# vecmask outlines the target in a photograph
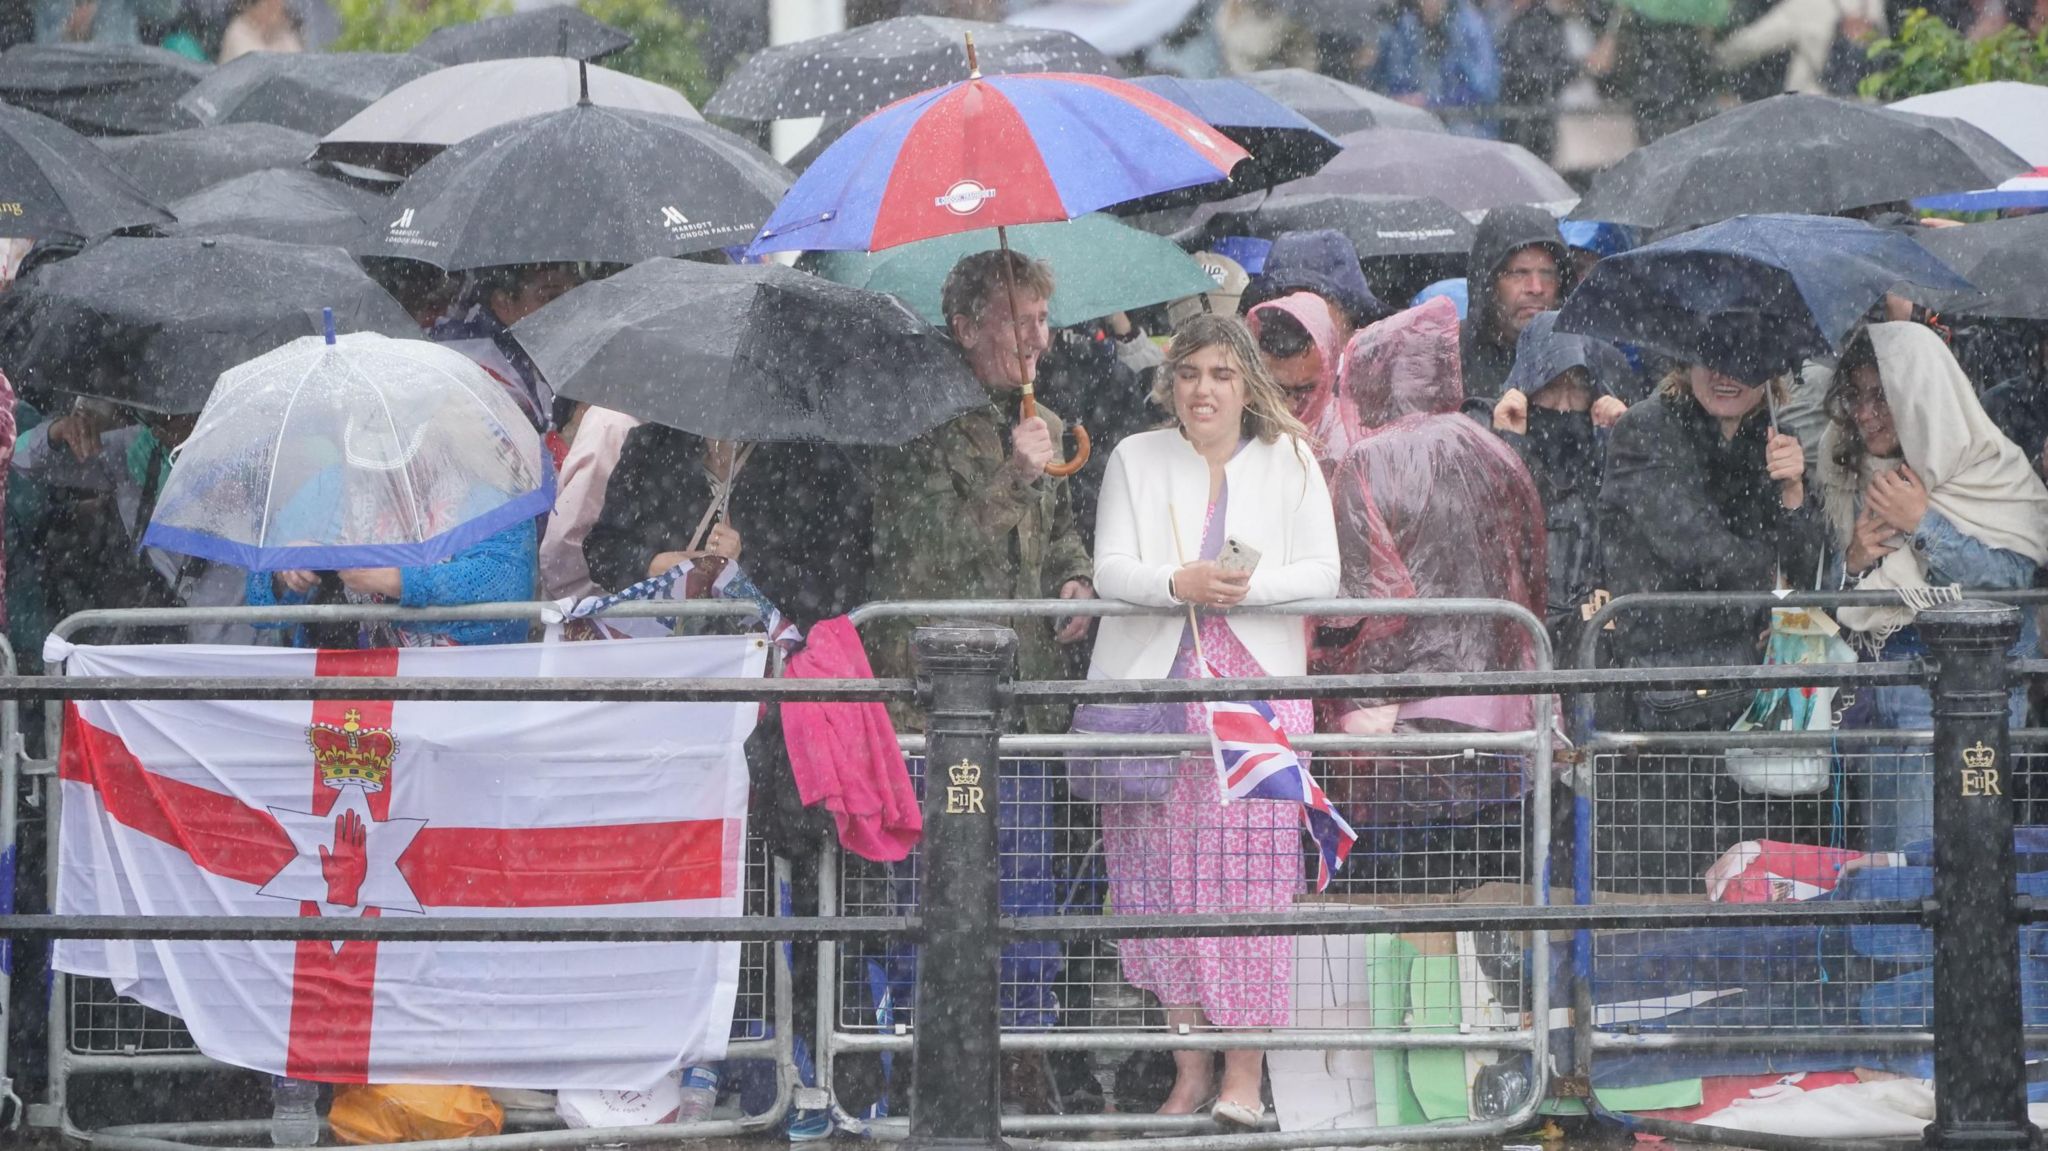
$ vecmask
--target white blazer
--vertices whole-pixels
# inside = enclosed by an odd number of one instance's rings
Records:
[[[1099,596],[1141,605],[1170,607],[1169,578],[1183,561],[1198,558],[1208,503],[1209,465],[1174,427],[1128,436],[1112,453],[1098,501],[1094,582]],[[1313,452],[1284,436],[1269,445],[1253,439],[1225,467],[1227,499],[1225,535],[1259,551],[1261,559],[1250,580],[1246,604],[1258,605],[1335,596],[1339,585],[1339,555],[1331,499]],[[1094,647],[1090,678],[1161,678],[1169,674],[1188,619],[1181,614],[1104,618]],[[1304,675],[1307,662],[1306,623],[1300,616],[1231,616],[1231,629],[1269,675]]]

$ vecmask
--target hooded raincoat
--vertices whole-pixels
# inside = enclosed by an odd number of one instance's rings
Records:
[[[1324,299],[1309,292],[1299,292],[1254,307],[1246,318],[1255,337],[1260,331],[1264,318],[1280,311],[1298,322],[1310,336],[1321,365],[1315,389],[1302,409],[1296,413],[1314,437],[1314,450],[1328,472],[1342,459],[1359,434],[1357,413],[1339,385],[1339,370],[1343,349]]]
[[[1528,472],[1509,447],[1457,412],[1463,396],[1459,378],[1455,305],[1435,299],[1375,325],[1355,337],[1347,354],[1345,387],[1356,408],[1363,436],[1345,456],[1332,486],[1342,564],[1341,594],[1348,597],[1509,599],[1540,615],[1545,603],[1545,547],[1540,500]],[[1384,617],[1362,620],[1356,637],[1340,649],[1325,651],[1327,670],[1358,673],[1511,670],[1535,667],[1535,642],[1522,626],[1497,618],[1437,619]],[[1356,820],[1377,824],[1423,822],[1460,816],[1487,804],[1519,797],[1525,780],[1434,761],[1396,762],[1328,784],[1333,798]],[[1447,697],[1401,702],[1397,730],[1527,730],[1533,718],[1529,697]],[[1348,709],[1379,706],[1379,700],[1352,700]]]
[[[1569,273],[1568,251],[1553,215],[1535,205],[1494,208],[1478,225],[1468,261],[1467,278],[1468,305],[1461,347],[1465,395],[1490,407],[1503,392],[1516,355],[1516,336],[1501,325],[1496,306],[1495,277],[1517,252],[1532,246],[1543,245],[1555,255],[1561,276]],[[1560,300],[1571,285],[1560,282]]]

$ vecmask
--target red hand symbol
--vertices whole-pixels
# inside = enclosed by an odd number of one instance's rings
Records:
[[[368,830],[357,813],[351,810],[344,812],[337,821],[333,852],[324,846],[319,849],[322,873],[328,884],[328,903],[340,906],[353,906],[357,904],[359,889],[367,872],[366,839]]]

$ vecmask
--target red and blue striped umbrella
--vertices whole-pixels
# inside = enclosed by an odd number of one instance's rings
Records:
[[[982,77],[978,73],[966,80],[904,99],[867,117],[818,157],[787,194],[750,249],[751,254],[795,250],[876,250],[971,230],[1066,220],[1133,199],[1224,179],[1248,153],[1205,122],[1157,95],[1110,77],[1065,73],[1030,73]]]

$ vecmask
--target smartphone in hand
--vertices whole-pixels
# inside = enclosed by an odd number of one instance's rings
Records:
[[[1222,570],[1235,574],[1249,574],[1256,568],[1262,557],[1259,551],[1233,538],[1227,538],[1216,561]]]

